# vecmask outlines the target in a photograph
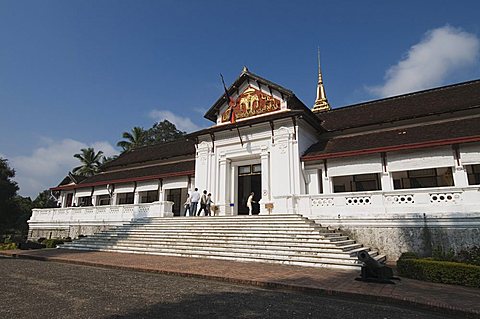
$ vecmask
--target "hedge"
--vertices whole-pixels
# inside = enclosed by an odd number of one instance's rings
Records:
[[[57,245],[65,244],[63,243],[66,242],[70,240],[60,239],[47,239],[42,242],[42,245],[43,243],[46,247],[47,248],[56,248]]]
[[[397,262],[397,268],[399,275],[409,278],[439,283],[462,285],[465,286],[480,288],[480,266],[466,264],[454,262],[439,261],[428,259],[400,258]]]

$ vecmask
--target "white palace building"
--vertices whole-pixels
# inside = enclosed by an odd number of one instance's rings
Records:
[[[394,261],[405,250],[427,255],[435,248],[458,250],[480,244],[480,80],[471,81],[373,101],[331,109],[327,101],[320,71],[316,101],[312,109],[307,107],[292,91],[252,73],[246,68],[227,90],[231,102],[224,93],[204,115],[215,124],[173,142],[143,147],[127,152],[105,165],[102,173],[81,180],[71,175],[51,190],[59,193],[59,209],[35,209],[29,222],[29,238],[89,235],[138,221],[152,219],[203,221],[208,219],[230,221],[258,218],[295,216],[331,230],[337,230],[358,242],[372,247]],[[182,217],[186,194],[196,188],[212,192],[217,217]],[[257,204],[253,217],[239,216],[248,214],[247,197],[253,190]],[[231,107],[235,121],[231,119]]]

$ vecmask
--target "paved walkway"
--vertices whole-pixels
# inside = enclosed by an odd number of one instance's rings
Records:
[[[66,250],[60,249],[45,249],[25,251],[18,250],[10,251],[0,251],[0,254],[16,257],[78,264],[112,268],[125,269],[193,277],[205,278],[264,287],[292,289],[302,291],[349,297],[366,300],[383,301],[405,306],[411,305],[460,315],[465,318],[480,318],[480,289],[449,285],[431,283],[403,278],[394,285],[359,282],[354,280],[360,272],[270,264],[237,262],[209,259],[174,257],[134,254]]]

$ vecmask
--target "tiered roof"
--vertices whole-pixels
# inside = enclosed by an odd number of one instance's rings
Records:
[[[480,115],[478,111],[480,107],[480,80],[467,82],[383,99],[344,107],[317,114],[323,128],[329,133],[308,149],[302,157],[303,161],[317,160],[327,158],[350,156],[354,155],[452,144],[469,142],[480,141]]]

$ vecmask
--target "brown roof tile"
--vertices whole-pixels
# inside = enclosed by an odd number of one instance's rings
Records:
[[[153,161],[158,161],[170,159],[177,157],[190,157],[193,159],[195,155],[195,141],[182,138],[171,142],[163,143],[137,148],[122,154],[114,160],[104,165],[103,168],[105,171],[109,171],[113,169],[117,169],[128,166],[145,163]]]
[[[173,176],[181,176],[194,175],[195,163],[194,159],[165,165],[158,165],[133,169],[127,169],[116,171],[101,173],[86,179],[77,185],[77,187],[85,187],[104,184],[125,182],[130,181],[137,181],[168,177]]]
[[[480,107],[480,80],[476,80],[458,84],[417,92],[384,99],[337,108],[327,112],[317,113],[317,117],[322,121],[322,126],[328,131],[344,130],[345,129],[390,122],[407,119],[415,118],[435,114],[439,114]]]
[[[312,160],[331,157],[352,156],[361,153],[370,153],[392,150],[396,148],[402,148],[406,149],[424,145],[426,147],[430,144],[440,145],[443,144],[451,144],[457,141],[475,139],[480,140],[480,118],[475,118],[454,120],[440,123],[388,130],[384,131],[371,132],[347,136],[340,136],[322,140],[311,146],[302,157],[302,160]]]

